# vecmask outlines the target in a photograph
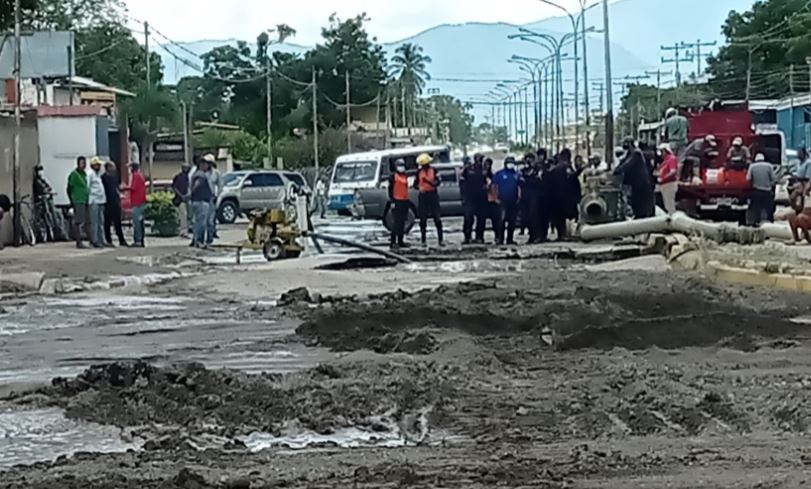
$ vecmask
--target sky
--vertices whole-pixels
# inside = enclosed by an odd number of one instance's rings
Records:
[[[330,15],[335,12],[343,19],[365,12],[372,18],[367,30],[382,43],[397,41],[442,23],[489,22],[530,23],[562,12],[537,0],[500,0],[496,1],[472,0],[287,0],[127,0],[131,16],[142,21],[148,21],[164,34],[176,41],[215,40],[234,38],[252,40],[260,32],[280,23],[285,23],[297,30],[297,35],[289,41],[304,45],[312,45],[319,41],[321,27],[327,24]],[[578,0],[557,0],[562,5],[573,10],[578,4]]]

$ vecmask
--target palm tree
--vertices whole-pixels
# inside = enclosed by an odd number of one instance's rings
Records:
[[[409,43],[405,43],[398,47],[392,59],[392,70],[391,74],[397,81],[401,92],[403,107],[403,115],[406,111],[406,104],[409,104],[412,126],[414,121],[414,109],[417,96],[423,93],[427,80],[431,80],[427,70],[427,65],[431,63],[431,58],[423,53],[423,47]]]

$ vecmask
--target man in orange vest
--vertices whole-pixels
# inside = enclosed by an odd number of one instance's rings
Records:
[[[393,221],[393,227],[391,231],[391,239],[390,244],[392,249],[398,249],[406,246],[404,240],[406,219],[410,205],[409,196],[409,191],[408,176],[406,172],[406,165],[404,159],[397,159],[395,162],[395,171],[391,176],[389,180],[389,198],[392,203]]]
[[[421,242],[423,246],[427,246],[427,222],[429,217],[433,218],[437,233],[439,247],[443,246],[443,228],[441,219],[440,202],[439,195],[437,190],[441,182],[438,172],[431,165],[433,159],[430,155],[423,153],[416,159],[419,167],[414,183],[414,188],[419,191],[418,206],[418,210],[420,221]]]

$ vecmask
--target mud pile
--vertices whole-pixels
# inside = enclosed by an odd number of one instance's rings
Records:
[[[562,271],[552,270],[527,274],[507,280],[459,284],[410,294],[402,291],[365,298],[318,298],[316,309],[296,303],[298,312],[308,318],[297,332],[314,343],[340,351],[367,349],[382,353],[400,352],[426,354],[437,349],[436,335],[448,330],[479,336],[550,335],[557,350],[625,348],[639,351],[653,346],[669,349],[711,345],[739,334],[760,338],[782,338],[805,328],[788,320],[801,310],[799,297],[774,300],[765,293],[725,289],[699,280],[669,277],[663,274],[628,273],[592,274],[570,270]],[[786,300],[796,301],[787,306]]]
[[[442,393],[446,391],[439,376],[430,374],[430,366],[422,364],[396,365],[377,364],[361,370],[350,367],[323,366],[298,374],[286,375],[252,375],[226,370],[208,370],[198,363],[160,368],[141,362],[96,365],[74,379],[56,378],[51,386],[16,401],[44,403],[65,408],[68,417],[121,427],[176,426],[191,434],[210,434],[229,437],[257,432],[278,434],[283,427],[292,424],[320,434],[330,434],[341,428],[363,427],[384,432],[421,412],[439,412],[443,403]]]

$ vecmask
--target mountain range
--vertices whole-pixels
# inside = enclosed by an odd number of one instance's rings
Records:
[[[503,23],[487,23],[443,24],[396,42],[384,44],[384,48],[390,55],[403,43],[413,43],[421,46],[432,59],[429,69],[432,78],[426,87],[432,91],[455,96],[466,102],[475,103],[486,99],[485,94],[501,81],[519,79],[527,75],[516,65],[507,61],[513,55],[540,58],[548,56],[543,48],[528,42],[507,39],[522,28],[558,37],[573,30],[569,17],[552,17],[522,25]],[[753,0],[617,0],[609,5],[612,64],[614,81],[618,83],[630,81],[627,76],[641,76],[661,68],[663,82],[673,84],[675,64],[662,62],[662,57],[674,58],[675,52],[662,50],[662,46],[680,43],[723,42],[721,28],[731,10],[745,10],[751,7]],[[600,32],[587,35],[587,51],[590,81],[596,85],[604,81],[604,39]],[[173,83],[185,76],[200,74],[162,48],[157,48],[163,59],[166,83]],[[235,39],[178,43],[183,49],[170,48],[174,53],[189,59],[191,53],[202,54],[219,45],[234,43]],[[601,30],[603,26],[603,12],[599,6],[586,12],[586,26]],[[298,53],[306,51],[310,47],[287,43],[279,46],[278,51]],[[680,70],[684,76],[697,72],[697,58],[692,62],[682,62]],[[573,92],[571,63],[565,63],[564,69],[568,74],[566,91]],[[701,63],[718,47],[703,47]],[[487,106],[476,104],[476,116],[484,115]],[[595,107],[598,103],[599,93],[593,89],[590,98]],[[615,86],[613,90],[622,91],[622,86]],[[648,82],[656,83],[653,75]],[[563,52],[573,53],[570,47]],[[199,60],[190,60],[200,65]]]

